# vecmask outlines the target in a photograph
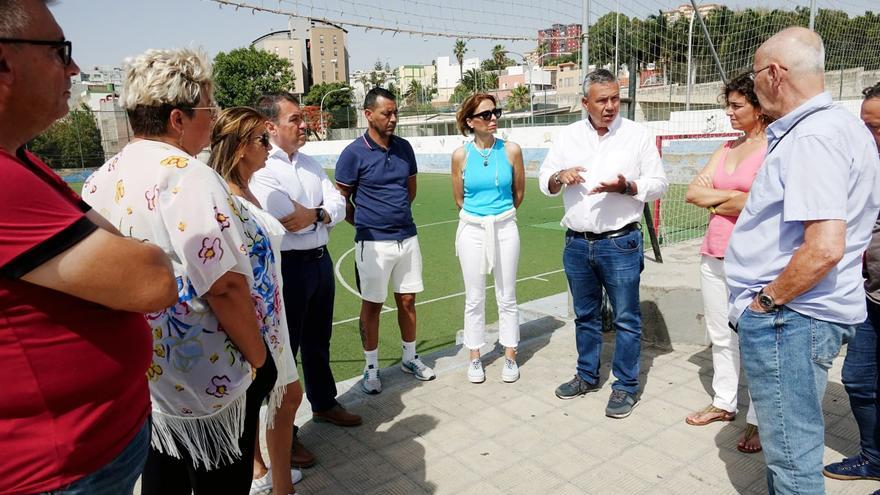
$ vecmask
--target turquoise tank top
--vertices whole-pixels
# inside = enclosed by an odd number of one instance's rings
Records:
[[[479,151],[471,141],[465,145],[466,160],[463,173],[464,193],[463,209],[466,213],[476,216],[498,215],[514,207],[512,190],[513,178],[513,168],[506,155],[504,141],[497,138],[491,149]]]

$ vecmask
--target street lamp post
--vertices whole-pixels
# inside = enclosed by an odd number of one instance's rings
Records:
[[[319,112],[319,116],[320,128],[323,133],[324,131],[324,138],[326,138],[326,130],[324,129],[323,108],[324,99],[329,95],[336,92],[345,91],[351,91],[353,88],[347,86],[345,87],[339,88],[329,91],[323,95],[320,101]]]
[[[507,51],[504,53],[508,53],[520,56],[525,64],[529,75],[529,79],[527,87],[529,90],[530,116],[530,125],[534,127],[534,113],[531,88],[532,72],[532,68],[529,63],[527,57],[520,53],[512,51]],[[536,59],[536,63],[540,62],[541,59],[548,56],[569,55],[571,52],[551,52],[540,55]],[[545,93],[545,105],[546,103],[546,91]]]

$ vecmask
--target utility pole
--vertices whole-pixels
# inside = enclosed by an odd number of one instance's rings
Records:
[[[582,78],[585,78],[589,70],[589,53],[588,49],[589,41],[588,42],[589,28],[590,0],[582,0],[582,44],[581,48],[582,56]],[[586,119],[586,111],[582,106],[581,113],[581,118]]]

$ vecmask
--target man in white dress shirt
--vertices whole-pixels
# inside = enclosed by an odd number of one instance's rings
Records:
[[[556,388],[556,395],[563,400],[573,398],[599,389],[599,366],[602,342],[602,288],[606,291],[612,306],[616,339],[613,363],[614,382],[605,415],[615,418],[626,418],[638,402],[641,323],[639,300],[640,274],[643,268],[643,240],[639,222],[645,202],[658,198],[667,189],[667,181],[651,132],[643,126],[619,116],[619,83],[611,72],[600,68],[586,76],[582,103],[589,115],[587,119],[569,125],[559,131],[540,169],[539,183],[541,191],[550,197],[563,192],[565,213],[561,223],[566,229],[563,263],[571,292],[576,316],[577,372],[573,379]]]
[[[306,141],[306,125],[298,99],[289,93],[263,95],[257,102],[257,110],[267,118],[267,128],[272,146],[265,167],[255,173],[249,187],[264,208],[283,223],[288,231],[282,242],[282,265],[284,301],[290,334],[291,349],[295,357],[299,349],[306,394],[316,420],[341,426],[361,425],[361,418],[345,410],[336,400],[337,389],[330,365],[330,346],[335,288],[333,265],[327,246],[330,230],[337,222],[345,219],[345,201],[317,161],[299,151]],[[294,439],[294,464],[302,468],[314,463],[313,457]]]

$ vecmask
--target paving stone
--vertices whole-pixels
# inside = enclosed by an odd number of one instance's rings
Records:
[[[297,417],[301,439],[316,455],[319,463],[307,471],[297,490],[311,495],[384,494],[599,494],[767,494],[763,454],[740,454],[734,447],[744,428],[748,397],[744,379],[741,383],[739,399],[740,412],[734,422],[695,427],[685,424],[684,417],[712,402],[707,386],[711,379],[711,352],[704,346],[675,345],[675,351],[642,347],[642,400],[631,416],[620,421],[603,416],[614,378],[610,372],[613,333],[604,338],[601,390],[568,401],[555,398],[554,388],[572,376],[576,359],[572,321],[563,320],[564,326],[520,343],[522,378],[512,385],[500,382],[501,352],[485,354],[487,382],[475,386],[466,381],[467,352],[463,350],[427,358],[438,370],[437,380],[422,383],[402,375],[396,367],[383,374],[389,386],[379,396],[368,396],[357,389],[357,378],[337,384],[342,404],[365,419],[361,427],[347,428],[315,423],[305,402]],[[834,462],[858,452],[858,433],[840,377],[843,356],[833,362],[823,403],[826,425],[824,462]],[[866,494],[878,488],[877,482],[825,480],[830,495]]]

